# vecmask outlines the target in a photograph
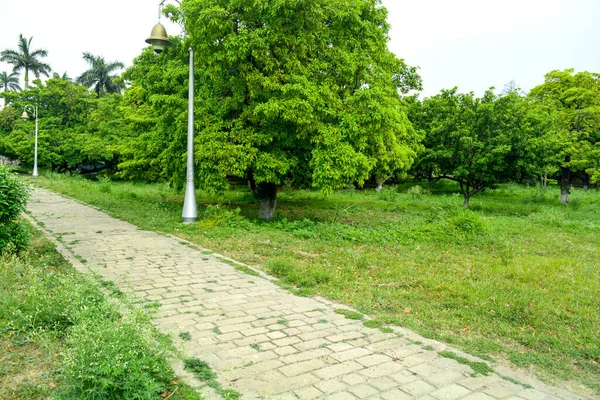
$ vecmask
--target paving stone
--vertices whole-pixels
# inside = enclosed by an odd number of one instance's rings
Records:
[[[469,396],[463,398],[462,400],[494,400],[494,398],[484,393],[474,393],[470,395],[467,395]]]
[[[330,342],[323,338],[319,338],[321,339],[315,339],[310,341],[306,341],[300,342],[294,345],[294,347],[300,351],[304,351],[329,346]]]
[[[381,376],[383,377],[373,379],[369,379],[369,384],[383,392],[399,386],[398,382],[387,376]]]
[[[355,361],[361,364],[366,367],[369,367],[382,364],[391,360],[390,356],[386,356],[381,354],[373,354],[371,355],[365,356],[360,358],[356,358]]]
[[[501,378],[495,375],[490,375],[488,376],[480,376],[476,377],[468,378],[459,382],[463,386],[471,390],[475,391],[501,381]]]
[[[519,392],[518,395],[520,398],[528,400],[548,400],[549,395],[535,389],[527,389]]]
[[[299,399],[304,400],[311,400],[316,399],[322,396],[324,392],[322,392],[313,386],[310,386],[297,390],[294,392]]]
[[[424,381],[419,379],[420,380],[413,381],[402,386],[402,390],[414,396],[421,396],[429,393],[435,390],[435,388]]]
[[[514,384],[514,383],[502,380],[487,387],[483,392],[497,399],[505,398],[516,393],[517,392],[522,390],[523,388],[522,386]]]
[[[389,362],[385,362],[360,371],[360,374],[369,378],[375,378],[388,375],[391,375],[404,369],[404,366],[396,362],[391,361]]]
[[[364,348],[355,348],[350,346],[349,345],[350,349],[345,351],[338,351],[331,355],[331,357],[341,362],[350,360],[369,355],[373,354],[371,351]],[[328,347],[332,349],[333,345]]]
[[[349,392],[353,394],[360,399],[363,399],[377,394],[379,391],[371,386],[370,386],[366,384],[362,384],[362,385],[355,386],[348,389],[348,393]]]
[[[350,373],[365,368],[359,364],[352,361],[347,362],[341,363],[323,368],[314,372],[315,375],[322,379],[327,379],[332,378]]]
[[[431,396],[439,400],[455,400],[464,397],[472,392],[464,387],[459,385],[453,384],[454,385],[449,385],[439,389],[431,393]]]
[[[308,373],[288,378],[260,386],[255,390],[264,396],[272,397],[276,395],[301,388],[306,386],[311,385],[319,381],[319,379],[312,374]]]
[[[323,361],[311,359],[311,360],[299,362],[287,365],[283,367],[279,368],[279,371],[286,376],[289,377],[303,374],[307,372],[315,370],[321,368],[326,365]]]
[[[350,374],[345,374],[341,376],[341,380],[351,386],[353,386],[358,385],[367,381],[367,379],[366,378],[362,376],[357,374],[352,373]]]
[[[340,392],[327,397],[328,399],[329,400],[347,400],[356,399],[356,397],[350,393],[348,392]]]
[[[412,400],[415,398],[414,397],[401,390],[398,389],[394,390],[388,391],[380,395],[382,399],[389,400]]]
[[[327,394],[331,394],[332,393],[337,392],[348,389],[348,385],[339,379],[336,378],[334,379],[323,380],[313,385],[318,389]],[[327,398],[331,398],[328,395]]]
[[[275,345],[274,351],[281,356],[297,353],[298,351],[297,349],[291,346],[279,347]]]
[[[280,357],[281,360],[285,363],[294,363],[314,359],[325,356],[331,354],[331,350],[324,348],[315,349],[308,351],[300,352]]]

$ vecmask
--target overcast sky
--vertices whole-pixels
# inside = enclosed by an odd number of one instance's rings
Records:
[[[555,69],[574,68],[578,71],[600,72],[600,0],[417,0],[413,1],[383,0],[383,4],[390,11],[389,18],[392,27],[390,49],[410,65],[418,66],[424,83],[424,97],[436,94],[442,89],[457,86],[461,92],[473,91],[479,96],[492,85],[501,90],[512,79],[525,91],[543,82],[545,73]],[[107,61],[122,60],[128,67],[145,45],[144,41],[157,19],[159,0],[106,0],[92,2],[88,0],[0,0],[0,50],[17,48],[19,33],[29,37],[33,36],[32,49],[48,49],[49,55],[45,60],[59,74],[66,72],[74,78],[87,69],[87,65],[82,59],[83,52],[104,56]],[[165,23],[170,34],[175,34],[180,28]],[[0,71],[12,69],[6,64],[0,63]]]

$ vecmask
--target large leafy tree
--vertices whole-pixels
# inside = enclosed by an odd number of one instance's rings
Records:
[[[425,133],[424,149],[414,167],[416,174],[435,180],[446,179],[458,182],[464,198],[463,207],[467,207],[472,196],[493,184],[508,179],[520,179],[526,172],[525,155],[527,151],[529,134],[528,113],[523,98],[514,92],[498,97],[488,90],[482,98],[476,98],[473,93],[461,94],[455,88],[451,90],[444,90],[439,94],[420,102],[413,98],[410,116],[417,128]]]
[[[130,137],[120,142],[119,149],[121,159],[118,175],[123,178],[132,180],[159,181],[167,181],[180,188],[185,179],[186,157],[188,68],[188,49],[183,44],[181,38],[171,37],[172,45],[158,56],[148,47],[133,63],[124,74],[124,78],[131,82],[131,86],[125,91],[122,104],[123,116],[132,133]]]
[[[537,138],[536,143],[541,155],[540,164],[548,168],[553,166],[560,171],[561,203],[567,203],[573,177],[578,176],[582,177],[584,181],[599,179],[600,165],[600,73],[582,72],[576,73],[572,68],[562,71],[553,71],[547,74],[544,83],[531,90],[530,96],[540,107],[539,112],[545,114],[548,122],[543,134]]]
[[[21,33],[19,37],[18,49],[16,50],[6,49],[0,53],[0,60],[12,64],[15,72],[19,72],[24,69],[24,86],[26,90],[29,86],[29,73],[31,70],[38,79],[41,75],[48,77],[51,70],[50,66],[42,62],[39,58],[47,57],[48,52],[44,49],[33,50],[31,47],[32,37],[27,40]]]
[[[200,71],[199,132],[196,142],[196,154],[201,185],[207,189],[220,190],[228,185],[227,176],[248,177],[261,201],[260,218],[273,219],[278,185],[285,179],[303,180],[327,193],[352,183],[361,184],[372,175],[385,176],[405,170],[413,163],[415,135],[403,109],[399,93],[420,88],[420,78],[415,71],[387,49],[389,25],[386,21],[387,12],[378,0],[230,0],[183,0],[181,14],[197,56],[196,68]]]
[[[120,105],[122,95],[116,94],[107,95],[99,99],[85,87],[61,78],[52,78],[43,83],[37,79],[29,90],[17,93],[7,93],[7,99],[11,105],[4,110],[22,110],[25,103],[37,104],[39,111],[39,137],[38,160],[40,166],[49,166],[54,171],[62,172],[75,170],[84,166],[99,168],[114,166],[118,163],[117,143],[127,136],[129,131],[123,120]],[[3,116],[0,111],[0,152],[11,158],[20,160],[22,165],[31,165],[33,160],[33,122],[16,120],[19,115],[16,111],[6,115],[6,123],[2,123]]]
[[[106,62],[103,56],[95,56],[90,53],[85,52],[83,55],[83,59],[89,64],[90,68],[77,78],[78,82],[90,88],[93,87],[99,98],[105,93],[119,93],[124,87],[124,83],[115,72],[124,68],[124,64],[118,61]]]
[[[0,72],[0,87],[4,92],[9,91],[20,91],[21,89],[19,82],[19,74],[13,71],[13,72],[9,74],[5,71],[6,72]]]

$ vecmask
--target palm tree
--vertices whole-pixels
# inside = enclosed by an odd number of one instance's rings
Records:
[[[118,80],[117,81],[118,75],[110,75],[116,70],[124,68],[124,64],[118,61],[106,63],[103,57],[99,56],[95,56],[87,52],[83,54],[83,58],[90,64],[90,69],[86,71],[80,76],[77,79],[78,82],[90,88],[93,87],[100,98],[103,93],[111,93],[120,92],[124,87],[124,83]]]
[[[0,88],[2,88],[4,92],[9,91],[20,91],[21,89],[19,82],[19,74],[13,71],[11,74],[4,72],[0,73]]]
[[[68,76],[67,72],[64,72],[62,76],[57,73],[58,72],[53,72],[53,79],[61,79],[66,81],[71,82],[73,81],[71,77]]]
[[[14,72],[25,71],[24,76],[25,89],[29,88],[29,71],[33,72],[38,79],[42,75],[48,77],[51,70],[50,66],[40,61],[39,58],[43,57],[47,57],[47,50],[42,49],[34,50],[31,49],[31,45],[32,37],[27,40],[20,34],[19,39],[18,50],[13,50],[9,49],[5,50],[0,53],[0,60],[9,63],[13,65]]]

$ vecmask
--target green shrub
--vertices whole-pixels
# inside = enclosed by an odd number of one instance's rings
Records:
[[[27,231],[17,222],[20,215],[25,209],[29,194],[26,185],[5,167],[0,164],[0,253],[7,252],[15,252],[24,249],[28,242],[28,238]]]
[[[166,390],[166,384],[175,378],[164,357],[165,355],[158,344],[151,339],[151,322],[136,321],[136,315],[131,321],[125,318],[119,323],[109,323],[94,315],[89,315],[79,324],[72,327],[67,338],[68,349],[62,353],[63,373],[58,379],[66,384],[57,397],[61,399],[68,399],[85,397],[99,399],[147,399],[158,398],[158,394]]]
[[[59,340],[61,344],[57,359],[59,366],[54,379],[57,385],[52,398],[59,399],[161,399],[160,395],[173,389],[175,376],[165,358],[168,347],[155,330],[148,315],[125,304],[107,300],[100,290],[97,282],[91,278],[83,276],[45,249],[38,247],[35,252],[25,252],[19,255],[3,254],[0,258],[0,336],[11,338],[42,338]]]

